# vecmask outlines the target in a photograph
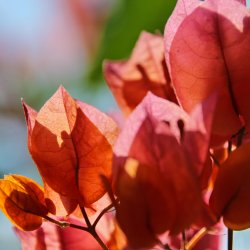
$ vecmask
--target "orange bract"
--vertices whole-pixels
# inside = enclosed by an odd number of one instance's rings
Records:
[[[30,112],[30,108],[24,103],[24,107],[29,131],[29,149],[32,156],[37,165],[45,185],[45,195],[50,206],[51,212],[63,214],[69,214],[76,208],[77,204],[84,206],[89,206],[103,196],[105,191],[99,176],[103,175],[110,179],[111,174],[112,148],[117,132],[117,128],[114,122],[108,116],[89,105],[73,99],[62,86],[56,93],[52,96],[37,114],[33,116],[34,112]],[[61,205],[55,204],[53,212],[53,200],[56,196]]]
[[[48,213],[48,210],[45,205],[44,198],[44,193],[41,187],[36,183],[32,180],[26,177],[17,175],[10,175],[4,177],[6,178],[0,180],[0,207],[7,217],[19,228],[27,231],[34,230],[40,227],[42,223],[42,217]]]

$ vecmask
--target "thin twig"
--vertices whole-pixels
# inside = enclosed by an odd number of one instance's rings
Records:
[[[70,223],[66,221],[58,221],[50,217],[46,216],[42,217],[46,220],[51,222],[62,228],[65,228],[70,227],[85,231],[89,232],[89,229],[86,227],[85,227],[78,225]]]
[[[183,248],[182,246],[183,250],[186,250],[186,236],[185,229],[182,233],[182,242]]]
[[[237,144],[236,146],[237,148],[241,146],[243,139],[243,138],[245,134],[245,126],[243,126],[237,133],[235,136],[237,136]],[[233,231],[232,229],[228,229],[228,250],[233,250]],[[228,152],[231,153],[231,152],[232,151]]]
[[[118,208],[118,199],[115,198],[113,191],[108,180],[106,176],[102,175],[100,175],[100,177],[103,183],[104,187],[105,187],[111,201],[117,212]]]
[[[88,232],[92,235],[99,244],[103,249],[104,250],[109,250],[107,246],[105,244],[101,239],[97,233],[95,229],[95,226],[93,225],[91,225],[91,223],[89,219],[86,211],[84,207],[80,207],[82,213],[84,218],[87,225]],[[101,216],[99,219],[100,220]]]
[[[88,228],[86,227],[85,227],[78,225],[70,223],[69,222],[69,227],[75,228],[81,230],[83,230],[89,232]]]
[[[96,232],[94,228],[92,232],[91,233],[91,234],[96,240],[103,249],[104,250],[109,250],[109,249],[101,239],[97,233]]]
[[[43,216],[44,219],[53,223],[57,225],[57,226],[64,227],[68,227],[66,225],[70,224],[66,222],[67,223],[63,222],[61,222],[56,220],[52,218],[47,216]]]
[[[233,230],[229,229],[228,230],[228,250],[233,250]]]
[[[81,211],[87,226],[89,228],[92,226],[89,219],[86,211],[84,207],[82,205],[80,208]]]
[[[92,225],[94,228],[95,228],[97,224],[104,214],[110,210],[113,206],[113,203],[111,203],[111,204],[102,210],[102,211],[98,216]]]
[[[204,227],[200,229],[193,237],[186,245],[186,249],[189,250],[190,250],[195,247],[195,246],[201,238],[205,236],[207,234],[208,230],[206,227]]]
[[[233,230],[232,230],[228,228],[227,242],[228,244],[227,249],[229,250],[233,250]],[[228,154],[230,155],[232,151],[232,143],[230,140],[228,143]],[[238,131],[237,134],[232,137],[232,138],[236,136],[238,136]],[[238,148],[238,145],[237,146]]]

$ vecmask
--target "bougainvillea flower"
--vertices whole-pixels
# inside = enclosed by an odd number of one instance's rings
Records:
[[[26,232],[19,230],[15,227],[15,232],[16,232],[21,241],[23,250],[37,249],[42,250],[100,250],[101,248],[91,234],[87,232],[77,229],[69,227],[65,228],[61,228],[56,225],[49,222],[44,222],[42,226],[38,229],[32,232]],[[76,225],[85,226],[82,222],[77,219],[73,217],[69,217],[67,221],[68,222]],[[105,240],[99,232],[98,232],[101,238]]]
[[[245,124],[249,126],[250,117],[249,100],[245,94],[250,92],[250,73],[249,69],[250,65],[250,59],[249,55],[250,49],[250,35],[248,31],[250,27],[249,17],[250,11],[243,3],[246,1],[227,0],[229,1],[217,0],[208,0],[204,1],[192,0],[186,0],[182,1],[178,1],[175,10],[166,25],[165,34],[166,59],[175,91],[178,99],[180,103],[186,111],[190,112],[194,106],[205,99],[212,93],[217,90],[219,94],[212,135],[214,144],[221,142],[229,138],[235,133]]]
[[[215,182],[214,188],[210,198],[210,206],[212,210],[218,219],[222,216],[225,224],[228,227],[235,230],[242,230],[250,227],[250,181],[249,183],[250,175],[250,144],[246,144],[231,153],[227,161],[220,166],[217,178]]]
[[[105,192],[99,175],[104,175],[110,180],[112,159],[112,146],[117,133],[117,129],[116,125],[111,118],[89,105],[73,99],[62,86],[56,93],[49,99],[38,113],[37,113],[24,103],[24,107],[28,129],[28,140],[29,150],[38,168],[44,182],[45,188],[45,196],[50,209],[53,210],[51,204],[55,200],[57,201],[54,209],[59,208],[54,212],[58,215],[58,211],[64,211],[57,206],[59,206],[57,202],[60,201],[64,207],[65,214],[69,214],[74,210],[78,203],[82,206],[89,206],[103,196]]]
[[[10,220],[14,224],[21,229],[29,231],[34,230],[40,227],[42,223],[42,218],[48,213],[48,209],[46,208],[43,189],[36,183],[32,180],[26,177],[18,175],[9,175],[0,180],[0,208],[3,212]]]
[[[115,145],[114,176],[114,187],[120,202],[117,213],[117,218],[120,225],[127,237],[130,245],[134,247],[145,247],[152,246],[157,243],[156,236],[168,230],[172,234],[176,234],[187,228],[196,221],[203,211],[203,202],[201,192],[201,187],[206,186],[210,170],[210,166],[207,162],[208,158],[209,133],[212,122],[212,112],[215,106],[215,100],[214,96],[206,103],[196,109],[190,117],[179,107],[175,104],[149,93],[128,119]],[[203,113],[210,113],[209,117],[205,118]]]
[[[123,61],[107,61],[104,65],[104,75],[107,82],[120,107],[125,114],[129,114],[141,101],[149,90],[156,95],[175,102],[176,100],[170,81],[169,75],[164,58],[163,37],[145,32],[142,32],[129,60]]]

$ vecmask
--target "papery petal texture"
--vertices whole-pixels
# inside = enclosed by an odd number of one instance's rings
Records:
[[[56,93],[51,97],[37,114],[34,121],[28,106],[24,105],[28,129],[29,150],[39,170],[44,182],[47,202],[52,210],[53,206],[53,198],[61,202],[61,206],[56,205],[53,209],[58,211],[50,211],[59,215],[58,212],[66,214],[73,212],[77,205],[85,206],[89,206],[103,196],[105,191],[99,176],[103,175],[110,179],[111,175],[112,147],[118,131],[116,125],[111,118],[91,106],[79,101],[75,101],[62,86]],[[30,126],[31,122],[34,125]]]
[[[131,56],[128,60],[120,61],[106,61],[104,65],[104,75],[106,80],[122,111],[127,115],[135,108],[146,95],[147,91],[151,91],[156,95],[162,97],[171,101],[176,102],[176,98],[171,85],[169,75],[164,58],[163,38],[159,35],[154,35],[146,32],[142,32],[136,44]]]
[[[213,115],[217,100],[217,94],[213,95],[201,104],[197,106],[189,116],[185,111],[175,104],[156,96],[149,92],[147,95],[127,120],[116,142],[114,149],[115,158],[114,161],[124,158],[128,156],[134,139],[146,117],[149,113],[156,121],[167,123],[172,134],[179,142],[180,140],[180,130],[178,126],[178,121],[182,121],[184,124],[184,131],[183,146],[187,152],[192,162],[194,168],[199,176],[202,175],[204,163],[208,160],[208,151],[210,143],[210,134],[213,121]],[[114,169],[114,175],[116,176],[115,172],[118,169]],[[143,157],[149,156],[148,154]]]
[[[250,51],[249,14],[249,10],[240,2],[233,0],[224,1],[220,0],[194,1],[183,0],[178,2],[173,14],[167,23],[165,31],[166,60],[169,68],[172,81],[179,101],[186,111],[190,112],[196,104],[204,100],[215,91],[219,93],[213,129],[213,133],[214,143],[217,144],[226,140],[239,130],[245,122],[248,127],[250,117],[249,102],[245,94],[250,91],[249,83],[250,77],[249,69],[250,63],[250,59],[248,55]]]
[[[42,223],[42,217],[46,216],[48,210],[46,206],[45,207],[44,193],[41,187],[36,183],[32,180],[26,177],[18,175],[9,175],[0,180],[0,207],[3,212],[10,220],[14,224],[18,227],[23,230],[29,231],[34,230],[40,227]]]
[[[202,217],[202,213],[208,213],[204,209],[201,190],[203,183],[200,179],[204,168],[210,167],[206,165],[209,147],[209,134],[212,124],[212,115],[216,102],[216,97],[212,95],[211,99],[196,108],[190,117],[178,106],[166,100],[149,93],[129,117],[126,122],[114,148],[114,188],[120,202],[117,213],[117,220],[128,239],[129,245],[136,248],[141,247],[153,247],[157,242],[157,236],[167,231],[173,234],[177,234]],[[189,157],[190,152],[197,157]],[[208,182],[209,174],[204,182]],[[200,147],[203,142],[204,146]]]
[[[178,138],[180,135],[177,123],[178,120],[181,119],[185,122],[189,120],[189,115],[174,103],[170,102],[165,99],[158,97],[150,92],[149,92],[140,104],[135,110],[128,118],[116,142],[114,149],[114,154],[118,157],[124,157],[128,156],[129,151],[137,132],[145,119],[148,113],[150,113],[159,121],[165,121],[170,123],[170,128],[173,134]]]

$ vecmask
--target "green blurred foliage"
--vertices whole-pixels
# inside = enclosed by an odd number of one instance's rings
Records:
[[[176,0],[120,0],[115,7],[105,27],[99,50],[90,67],[88,75],[88,80],[90,80],[91,84],[95,86],[102,78],[102,64],[104,59],[123,59],[128,57],[141,31],[145,30],[153,33],[157,32],[163,34],[165,24],[168,18],[171,14],[176,3]]]

